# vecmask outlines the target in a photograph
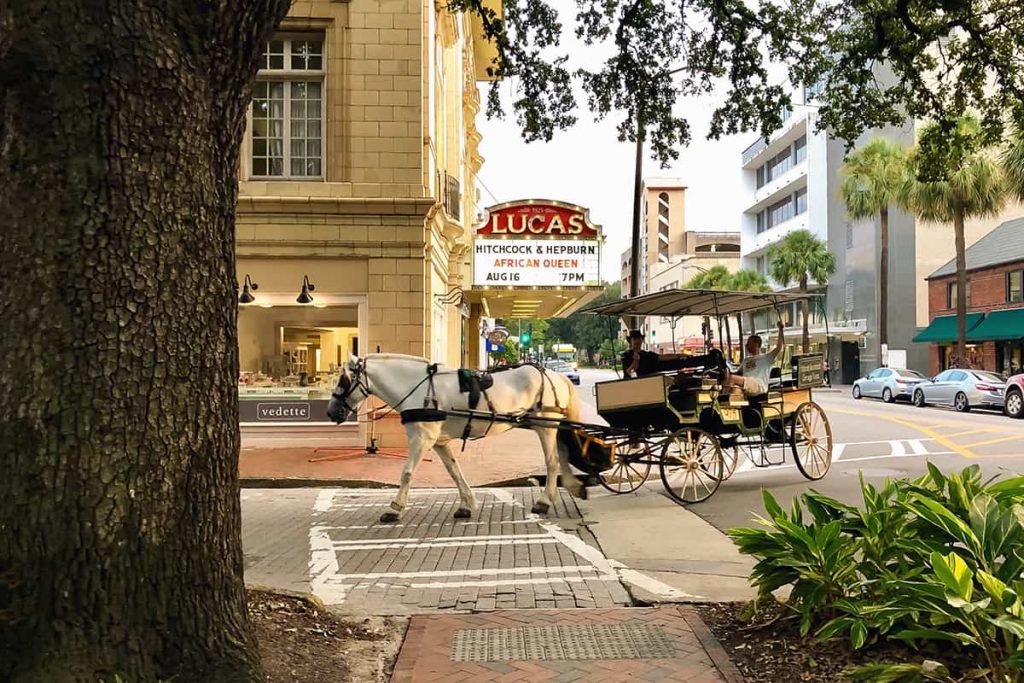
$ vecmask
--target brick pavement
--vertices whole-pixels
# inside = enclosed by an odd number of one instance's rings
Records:
[[[572,499],[562,491],[552,516],[539,517],[528,512],[541,491],[535,488],[477,489],[479,508],[470,521],[452,518],[459,503],[455,490],[413,490],[404,518],[397,524],[380,524],[378,518],[387,507],[395,492],[360,489],[329,489],[243,490],[242,499],[247,582],[310,592],[343,611],[378,614],[407,614],[437,610],[479,610],[517,608],[589,608],[631,604],[614,567],[604,558]]]
[[[623,608],[572,610],[511,610],[469,614],[413,616],[391,683],[448,683],[493,682],[568,683],[579,680],[589,683],[618,682],[629,679],[641,681],[673,681],[681,683],[741,683],[742,679],[725,653],[696,614],[686,607],[671,606],[655,608]]]
[[[343,481],[347,482],[366,481],[395,486],[406,462],[404,458],[365,456],[311,463],[309,459],[321,455],[332,455],[331,449],[319,450],[315,447],[261,447],[244,447],[240,454],[240,475],[243,481],[281,480]],[[475,486],[507,482],[544,472],[543,458],[538,438],[532,431],[517,429],[484,439],[467,443],[465,452],[460,452],[461,442],[455,444],[456,457],[469,484]],[[453,486],[452,481],[440,460],[428,453],[417,469],[412,486],[429,488]],[[404,455],[404,449],[386,449]]]

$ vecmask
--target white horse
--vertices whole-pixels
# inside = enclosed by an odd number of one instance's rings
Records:
[[[488,418],[446,415],[436,411],[469,409],[469,395],[461,391],[456,370],[434,365],[422,357],[386,353],[368,355],[365,359],[351,358],[332,394],[327,413],[332,420],[339,423],[350,417],[367,397],[374,396],[401,413],[408,438],[409,451],[397,495],[381,518],[381,522],[396,522],[405,509],[412,477],[425,451],[431,447],[439,456],[458,489],[461,503],[454,516],[468,519],[476,507],[476,498],[460,470],[449,444],[453,440],[462,438],[466,424],[470,422],[470,438],[498,434],[517,427],[513,422],[492,421]],[[579,420],[579,396],[566,376],[532,366],[522,366],[493,373],[493,385],[480,400],[475,410],[509,414],[552,418],[551,426],[536,424],[528,425],[539,437],[546,465],[547,479],[543,494],[533,507],[535,514],[547,514],[557,495],[557,482],[560,469],[564,486],[575,496],[586,498],[586,489],[569,467],[567,447],[559,440],[554,419]]]

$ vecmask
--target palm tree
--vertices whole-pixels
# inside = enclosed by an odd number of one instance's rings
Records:
[[[741,269],[733,273],[729,281],[728,289],[733,291],[764,292],[771,291],[765,276],[751,269]]]
[[[760,292],[771,291],[766,279],[763,275],[752,269],[741,269],[732,274],[729,284],[729,289],[736,291]],[[736,314],[741,360],[745,354],[743,343],[743,318],[741,313]]]
[[[785,287],[797,283],[800,292],[806,294],[808,290],[808,282],[812,280],[823,286],[835,271],[835,258],[824,243],[807,230],[796,230],[786,235],[782,241],[771,246],[768,251],[771,277]],[[802,334],[802,351],[806,354],[809,350],[809,315],[807,299],[802,302],[803,329]]]
[[[964,226],[967,218],[991,216],[999,212],[1008,196],[1008,187],[1003,169],[988,155],[980,124],[973,117],[965,116],[955,121],[928,124],[922,131],[916,146],[909,157],[907,178],[901,191],[900,202],[924,221],[952,222],[954,227],[956,262],[956,276],[957,354],[961,359],[965,357],[966,343],[966,271]]]
[[[1024,128],[1018,127],[1011,138],[1009,146],[1005,149],[1001,160],[1003,169],[1007,179],[1009,192],[1020,201],[1024,201]]]
[[[719,264],[707,269],[703,269],[687,282],[686,288],[693,289],[718,290],[730,290],[732,274],[725,266]],[[731,331],[726,319],[725,324],[726,341],[730,354],[732,350]],[[719,341],[722,342],[722,331],[721,318],[719,318]]]
[[[875,138],[850,156],[841,171],[843,178],[840,188],[840,193],[851,218],[858,220],[879,217],[880,227],[879,303],[879,342],[887,346],[889,257],[889,207],[897,202],[905,179],[907,151],[901,145],[884,138]]]

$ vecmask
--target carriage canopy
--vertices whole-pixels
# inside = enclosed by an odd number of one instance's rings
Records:
[[[772,308],[796,301],[809,300],[821,295],[813,294],[770,292],[746,292],[721,290],[673,289],[620,300],[587,309],[582,312],[593,314],[628,316],[655,316],[672,317],[695,316],[725,316]]]

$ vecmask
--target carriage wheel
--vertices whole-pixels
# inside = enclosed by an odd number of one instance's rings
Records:
[[[713,435],[701,429],[691,428],[677,431],[665,440],[659,465],[662,482],[669,495],[677,502],[683,504],[697,503],[705,500],[715,493],[723,480],[724,468],[724,461],[719,440]]]
[[[795,462],[799,470],[808,480],[819,480],[827,474],[831,464],[833,442],[830,424],[824,410],[815,402],[805,402],[798,407],[792,418],[790,442]]]
[[[649,475],[651,467],[651,459],[650,448],[646,442],[642,442],[634,444],[625,444],[617,450],[610,469],[597,475],[600,484],[609,491],[616,494],[623,494],[633,492],[645,483]]]
[[[726,448],[722,450],[723,462],[723,473],[722,480],[728,480],[734,474],[739,463],[741,450],[738,443],[730,448]]]

